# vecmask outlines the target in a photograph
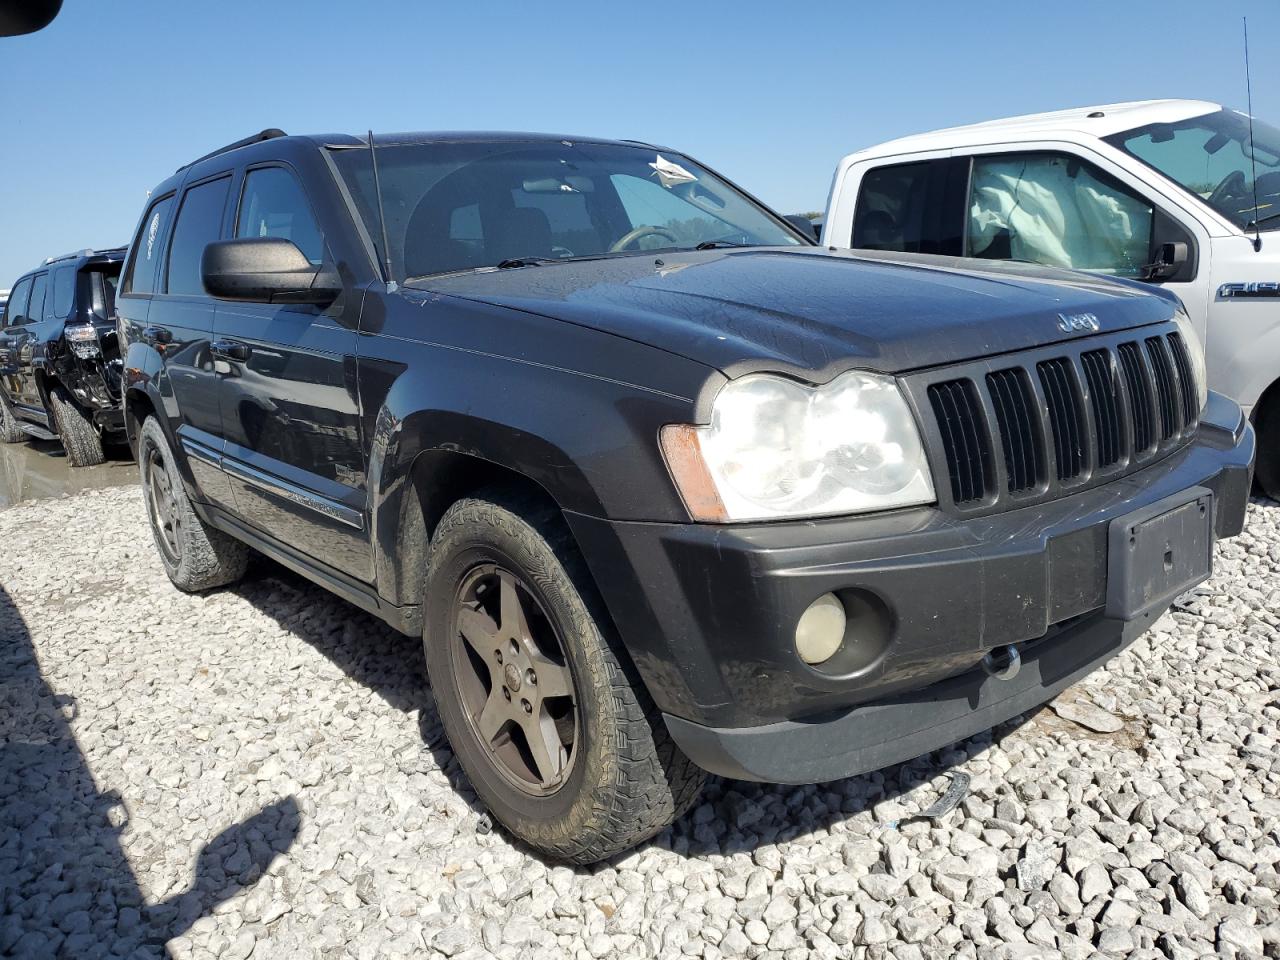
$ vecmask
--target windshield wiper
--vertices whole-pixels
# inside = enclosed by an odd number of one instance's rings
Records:
[[[692,249],[699,251],[721,248],[740,247],[754,246],[754,244],[744,243],[721,239],[714,239],[700,242]]]
[[[554,258],[532,257],[515,257],[505,259],[499,262],[495,265],[497,269],[509,269],[540,265],[548,263],[555,263],[560,261]]]
[[[1276,212],[1262,217],[1258,218],[1247,225],[1246,229],[1251,229],[1259,227],[1263,224],[1280,219],[1280,212]]]

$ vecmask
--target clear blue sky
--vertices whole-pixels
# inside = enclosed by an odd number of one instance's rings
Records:
[[[785,213],[822,208],[836,160],[845,153],[898,135],[1001,116],[1109,101],[1175,96],[1245,105],[1240,17],[1251,20],[1255,114],[1280,123],[1280,0],[1037,3],[849,2],[585,2],[523,3],[302,0],[66,0],[61,17],[39,34],[0,41],[0,289],[48,254],[128,242],[148,189],[189,159],[267,126],[303,133],[452,129],[513,129],[644,139],[677,147],[712,165]]]

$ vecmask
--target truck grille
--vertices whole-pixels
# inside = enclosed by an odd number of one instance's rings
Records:
[[[938,480],[940,505],[968,513],[990,511],[1047,500],[1127,475],[1189,442],[1198,425],[1198,399],[1187,348],[1175,331],[1140,337],[1127,332],[907,377],[908,390],[927,401],[926,441]]]

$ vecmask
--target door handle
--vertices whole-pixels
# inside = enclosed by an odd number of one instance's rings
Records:
[[[165,328],[156,326],[148,326],[143,331],[143,336],[154,343],[165,344],[171,343],[173,338],[171,331]]]
[[[248,361],[251,351],[249,345],[238,341],[228,340],[216,340],[211,345],[211,351],[216,358],[240,362]]]

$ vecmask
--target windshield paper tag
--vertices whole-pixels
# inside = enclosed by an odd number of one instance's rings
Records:
[[[697,177],[680,165],[665,159],[659,154],[654,162],[648,164],[656,173],[662,186],[669,189],[683,183],[697,182]]]

